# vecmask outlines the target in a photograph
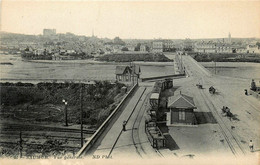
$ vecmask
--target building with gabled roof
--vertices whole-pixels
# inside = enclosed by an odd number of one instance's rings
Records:
[[[138,79],[141,72],[141,70],[140,66],[136,65],[138,66],[116,66],[116,70],[115,72],[116,76],[116,80],[119,82],[133,82],[131,81],[137,82],[137,78]]]
[[[191,97],[180,93],[180,94],[175,95],[168,98],[167,109],[170,111],[166,113],[167,115],[167,120],[166,124],[167,126],[182,125],[194,125],[197,123],[196,120],[194,113],[194,109],[196,109],[196,107],[193,98]]]

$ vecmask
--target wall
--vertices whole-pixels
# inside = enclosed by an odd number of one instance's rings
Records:
[[[167,78],[171,78],[176,77],[185,76],[185,74],[175,74],[173,75],[159,76],[155,77],[143,78],[141,80],[142,82],[152,80],[160,79]]]

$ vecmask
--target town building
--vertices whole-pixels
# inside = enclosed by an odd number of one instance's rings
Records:
[[[140,48],[141,53],[142,52],[146,52],[146,46],[145,45],[141,45]]]
[[[45,36],[49,36],[56,35],[56,29],[43,29],[43,35]]]
[[[116,70],[115,72],[116,76],[116,80],[119,82],[137,82],[137,81],[139,78],[141,71],[141,70],[140,66],[136,65],[132,66],[116,66]]]
[[[164,51],[163,49],[164,52],[175,51],[175,45],[173,41],[169,40],[165,40],[164,43],[164,49],[163,47]]]
[[[218,43],[210,41],[206,42],[196,43],[195,46],[194,50],[195,52],[206,53],[231,53],[235,51],[230,44],[222,43]]]
[[[246,48],[248,54],[249,53],[255,53],[260,54],[260,47],[257,46],[259,45],[254,44],[250,43],[252,44],[248,44]]]
[[[207,42],[200,42],[195,44],[194,50],[195,52],[204,53],[247,53],[247,48],[244,46],[237,45],[233,44],[219,42],[215,42],[209,41]]]
[[[163,41],[154,41],[152,44],[152,51],[156,53],[160,53],[163,52]]]
[[[156,40],[152,42],[152,51],[155,52],[171,52],[176,50],[174,42],[171,40]]]
[[[167,114],[166,119],[167,120],[166,125],[168,126],[181,125],[194,125],[197,123],[196,120],[194,113],[194,109],[196,109],[196,107],[193,98],[191,97],[180,93],[180,94],[175,95],[168,98],[167,108],[169,112],[165,113]]]

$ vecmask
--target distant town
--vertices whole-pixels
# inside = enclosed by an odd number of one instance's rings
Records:
[[[162,54],[165,52],[177,52],[192,55],[197,61],[239,61],[260,62],[260,38],[233,38],[229,32],[226,38],[198,39],[140,39],[122,39],[118,36],[113,39],[103,38],[96,37],[93,30],[92,36],[75,35],[75,34],[68,32],[64,34],[60,33],[56,33],[56,29],[43,29],[42,35],[31,35],[19,34],[4,32],[0,32],[1,40],[1,44],[0,49],[1,53],[6,54],[10,53],[15,54],[21,54],[24,59],[31,60],[58,60],[93,59],[106,60],[107,58],[99,59],[99,56],[115,54],[137,54],[141,55],[148,54]],[[224,53],[226,57],[222,57]],[[140,60],[146,60],[141,58]]]

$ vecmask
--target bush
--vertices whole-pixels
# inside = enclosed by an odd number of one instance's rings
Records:
[[[62,99],[66,99],[69,104],[69,108],[68,115],[71,121],[69,122],[77,123],[79,122],[80,110],[80,92],[81,84],[77,83],[51,83],[43,82],[31,87],[24,87],[27,86],[32,86],[29,84],[25,84],[21,83],[15,84],[8,83],[0,84],[1,90],[0,89],[1,104],[7,106],[14,106],[18,105],[17,109],[18,108],[24,105],[35,105],[36,108],[42,107],[48,114],[47,108],[36,105],[52,104],[60,106],[63,106]],[[103,109],[107,109],[110,105],[114,103],[114,99],[118,94],[116,91],[124,85],[119,83],[112,84],[107,81],[96,81],[96,84],[92,85],[84,84],[83,87],[83,106],[84,110],[87,114],[85,120],[84,118],[84,123],[96,124],[102,121],[104,116],[109,115],[110,111],[108,109],[105,114],[105,112],[99,112]],[[56,115],[56,116],[45,119],[49,121],[57,122],[61,121],[61,115]],[[43,119],[36,119],[39,121],[43,121]],[[63,114],[63,111],[57,113]]]

